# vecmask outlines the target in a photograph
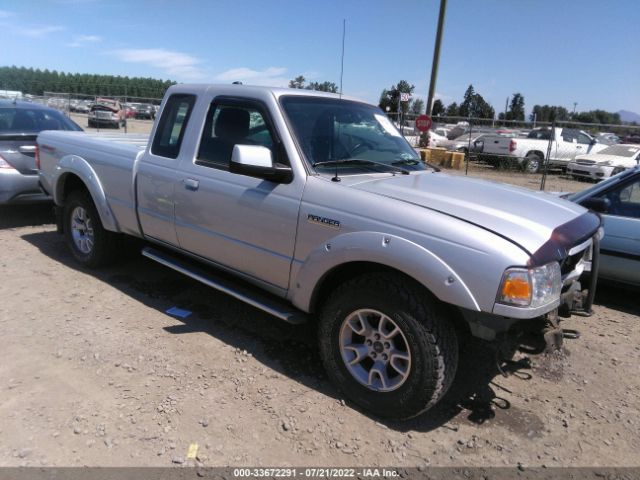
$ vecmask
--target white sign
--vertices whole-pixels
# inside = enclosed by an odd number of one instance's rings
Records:
[[[405,93],[401,92],[400,95],[401,102],[409,102],[411,98],[411,94],[409,93]]]

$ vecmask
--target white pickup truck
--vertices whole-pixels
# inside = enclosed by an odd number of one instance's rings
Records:
[[[427,166],[379,108],[356,100],[318,92],[233,85],[175,85],[168,90],[149,139],[135,136],[48,132],[38,135],[40,181],[56,202],[60,227],[76,260],[91,268],[111,262],[118,256],[118,239],[127,234],[146,240],[145,256],[293,324],[307,322],[318,334],[319,350],[328,375],[348,398],[378,415],[399,418],[414,416],[438,403],[449,387],[456,373],[460,337],[469,334],[496,341],[526,326],[553,346],[563,339],[558,317],[589,313],[595,290],[595,274],[588,290],[583,290],[578,278],[585,269],[597,270],[600,218],[573,202],[505,185],[441,173]]]
[[[578,155],[597,152],[607,147],[607,145],[597,143],[595,139],[584,131],[571,128],[555,128],[543,127],[534,129],[524,138],[514,138],[498,135],[484,135],[480,141],[475,144],[475,151],[490,162],[496,162],[501,158],[509,158],[531,173],[537,173],[542,167],[549,151],[548,166],[565,168]],[[548,148],[551,141],[551,149]]]

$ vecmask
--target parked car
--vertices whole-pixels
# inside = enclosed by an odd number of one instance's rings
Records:
[[[82,130],[78,125],[55,109],[28,102],[17,102],[0,100],[0,204],[52,200],[42,190],[39,185],[36,164],[36,135],[43,130],[59,130],[78,131]]]
[[[569,196],[568,199],[600,213],[602,215],[605,234],[600,247],[601,256],[598,276],[602,279],[631,286],[640,287],[640,166],[636,166],[582,191]]]
[[[616,144],[621,143],[621,141],[620,137],[613,133],[603,132],[602,133],[598,133],[596,136],[596,140],[600,143],[607,145],[612,145]]]
[[[137,111],[136,107],[127,105],[127,106],[124,107],[127,119],[131,118],[135,118]]]
[[[439,147],[444,142],[448,142],[448,141],[447,137],[439,134],[433,130],[431,130],[427,132],[428,138],[428,146],[431,147]]]
[[[153,120],[155,117],[155,110],[152,105],[148,104],[140,104],[136,107],[135,116],[136,119],[146,119]]]
[[[627,144],[640,144],[640,135],[628,135],[623,138],[621,142]]]
[[[640,145],[626,144],[619,144],[609,146],[597,153],[577,156],[574,161],[569,163],[567,167],[567,174],[575,178],[584,178],[598,181],[604,179],[640,164]]]
[[[600,217],[578,205],[524,189],[435,171],[424,164],[381,109],[355,100],[321,92],[236,85],[177,85],[168,88],[151,138],[43,133],[37,138],[42,152],[40,178],[45,189],[54,194],[59,226],[76,261],[91,268],[107,264],[118,254],[118,232],[148,240],[143,255],[291,323],[317,322],[319,350],[328,375],[349,399],[378,415],[395,418],[413,417],[437,404],[454,381],[460,344],[458,332],[466,332],[488,340],[498,340],[524,325],[554,346],[562,339],[557,312],[567,316],[590,307],[595,284],[583,291],[578,279],[587,255],[596,257]]]
[[[111,99],[99,98],[95,101],[97,102],[91,105],[88,115],[88,127],[97,127],[101,125],[108,125],[117,128],[125,125],[126,121],[126,113],[119,101]]]
[[[448,132],[449,134],[450,129],[445,127],[435,127],[437,128],[433,128],[431,131],[440,136],[447,138]]]
[[[531,130],[526,138],[515,138],[496,135],[492,138],[485,138],[483,149],[483,154],[487,156],[500,156],[520,165],[529,173],[537,173],[543,165],[548,151],[550,151],[549,165],[558,168],[565,168],[578,155],[588,153],[595,153],[605,148],[606,145],[598,144],[595,138],[583,131],[570,128],[555,128],[544,127]],[[550,141],[552,146],[549,150]]]
[[[468,132],[459,136],[452,140],[447,139],[438,141],[436,146],[445,148],[450,151],[467,152],[470,146],[472,152],[480,151],[475,143],[481,141],[490,133],[479,131],[476,132],[472,131],[470,136]]]

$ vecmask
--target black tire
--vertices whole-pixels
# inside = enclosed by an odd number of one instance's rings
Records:
[[[524,168],[527,173],[535,174],[540,171],[542,166],[543,160],[538,154],[534,153],[528,153],[525,158],[525,163]]]
[[[65,202],[63,215],[64,227],[64,232],[68,247],[76,260],[83,265],[92,268],[103,266],[113,261],[119,244],[119,238],[117,234],[104,229],[99,216],[92,199],[87,192],[77,191],[71,193]],[[72,223],[72,216],[76,208],[84,209],[87,218],[92,229],[93,238],[92,245],[88,252],[83,252],[78,246],[74,238]]]
[[[456,373],[458,361],[458,342],[453,322],[447,319],[443,309],[429,293],[401,275],[385,273],[373,273],[363,275],[341,285],[332,293],[322,309],[318,331],[320,352],[327,374],[334,383],[350,400],[378,416],[397,419],[407,419],[418,415],[434,406],[449,389]],[[340,352],[340,332],[344,321],[351,313],[361,309],[373,309],[386,315],[399,327],[407,342],[411,358],[410,367],[405,381],[393,391],[375,391],[361,383],[349,372]]]

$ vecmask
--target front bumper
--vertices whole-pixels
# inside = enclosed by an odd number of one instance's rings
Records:
[[[533,309],[529,308],[511,307],[503,305],[494,309],[493,313],[471,311],[462,309],[462,315],[468,325],[472,335],[486,340],[493,341],[511,331],[525,328],[530,331],[536,329],[543,334],[546,341],[552,341],[557,344],[562,333],[559,324],[560,318],[567,318],[573,316],[589,316],[593,313],[592,308],[596,290],[600,253],[600,241],[603,235],[603,229],[599,228],[597,232],[586,241],[570,249],[563,263],[564,268],[562,276],[563,285],[559,299],[547,305]],[[584,288],[580,281],[583,273],[589,273],[589,284]]]
[[[572,176],[594,180],[601,180],[610,177],[615,167],[611,166],[591,165],[586,165],[571,163],[567,167],[567,174]]]

